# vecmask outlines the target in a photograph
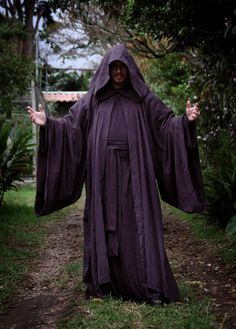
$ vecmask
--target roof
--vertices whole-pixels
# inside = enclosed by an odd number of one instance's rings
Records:
[[[43,91],[43,96],[46,102],[75,102],[81,98],[81,97],[87,93],[86,91],[77,91],[79,92],[73,91]]]

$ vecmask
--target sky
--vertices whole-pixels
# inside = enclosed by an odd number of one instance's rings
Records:
[[[73,68],[90,69],[96,67],[97,67],[100,62],[101,58],[101,56],[97,55],[85,57],[85,58],[80,57],[72,59],[62,59],[60,56],[56,55],[52,55],[48,56],[48,63],[52,66],[58,68]]]
[[[61,47],[62,51],[58,54],[53,54],[51,47],[41,40],[38,33],[38,45],[39,57],[46,58],[48,63],[52,66],[58,68],[86,68],[90,69],[93,68],[97,68],[102,58],[102,55],[89,55],[89,50],[85,48],[80,49],[79,45],[83,47],[83,45],[88,43],[88,38],[85,33],[82,23],[78,22],[73,24],[73,28],[71,27],[66,27],[60,30],[51,36],[51,40]],[[67,51],[73,55],[69,58],[63,58],[62,54]],[[78,45],[78,49],[74,50],[72,49]],[[60,23],[60,18],[57,17],[57,19]]]

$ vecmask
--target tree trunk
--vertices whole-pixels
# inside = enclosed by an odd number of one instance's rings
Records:
[[[36,32],[33,25],[33,21],[35,5],[35,1],[29,0],[25,0],[25,27],[26,37],[24,41],[23,48],[23,55],[28,58],[34,59],[34,37]]]

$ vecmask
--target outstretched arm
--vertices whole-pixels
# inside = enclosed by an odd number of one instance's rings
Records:
[[[42,216],[69,205],[77,200],[81,194],[86,172],[86,152],[87,112],[89,105],[90,97],[89,95],[82,98],[71,107],[69,112],[65,117],[59,118],[54,118],[46,117],[44,109],[40,106],[38,111],[31,107],[27,108],[29,116],[32,122],[40,127],[39,138],[38,156],[37,161],[37,189],[35,205],[35,212],[37,216]]]
[[[161,196],[164,201],[186,212],[194,212],[201,211],[204,207],[204,197],[202,179],[197,144],[196,131],[196,127],[195,123],[199,116],[200,112],[197,107],[197,104],[191,107],[191,103],[188,99],[186,110],[186,114],[182,116],[176,116],[159,98],[154,95],[150,94],[147,105],[149,110],[152,128],[153,144],[154,149],[153,154],[155,165],[157,178]]]
[[[47,118],[46,119],[46,114],[44,109],[43,108],[41,104],[39,104],[39,111],[37,111],[33,108],[29,106],[27,108],[28,114],[32,122],[39,126],[45,126]]]

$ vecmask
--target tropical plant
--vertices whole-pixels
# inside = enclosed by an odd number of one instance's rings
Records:
[[[33,146],[31,142],[32,138],[30,131],[25,129],[22,125],[13,126],[10,122],[2,122],[0,125],[0,208],[3,200],[4,193],[8,190],[17,188],[16,181],[22,181],[22,174],[29,173],[32,169],[32,146]]]

